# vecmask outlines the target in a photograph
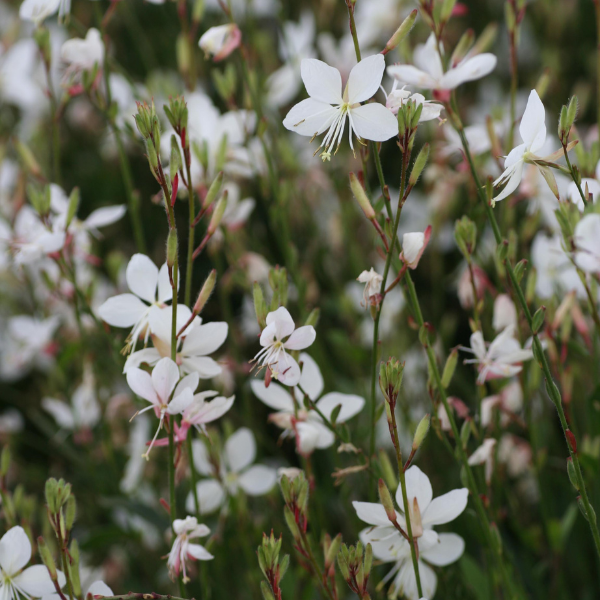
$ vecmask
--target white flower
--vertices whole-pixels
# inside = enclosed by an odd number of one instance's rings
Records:
[[[496,407],[501,411],[500,420],[501,426],[506,426],[510,421],[510,415],[513,415],[520,411],[523,405],[523,394],[519,382],[515,380],[506,386],[497,394],[490,396],[484,398],[481,402],[480,422],[482,427],[486,427],[492,424],[493,411]]]
[[[203,324],[200,317],[195,317],[193,321],[178,339],[177,345],[176,362],[181,368],[182,374],[197,373],[201,379],[207,379],[215,377],[222,372],[221,366],[214,360],[207,355],[216,351],[224,342],[228,333],[228,324],[224,322],[215,322]],[[148,316],[148,326],[152,337],[154,348],[145,348],[130,355],[124,365],[124,374],[132,368],[144,363],[154,366],[162,357],[171,357],[172,306],[161,308],[154,306],[150,309]],[[182,327],[191,313],[188,308],[183,305],[178,305],[177,313],[178,330]]]
[[[14,256],[16,264],[30,264],[38,261],[44,256],[61,250],[65,242],[66,236],[64,230],[56,220],[48,226],[41,221],[36,211],[28,206],[23,206],[17,215],[13,228],[13,236],[12,245],[15,252]]]
[[[499,294],[494,301],[493,322],[493,327],[495,331],[503,330],[509,326],[517,326],[517,314],[515,305],[511,298],[506,294]]]
[[[341,409],[337,419],[337,423],[343,423],[360,412],[366,401],[360,396],[332,392],[319,399],[324,387],[323,379],[317,363],[306,352],[299,355],[303,366],[298,388],[293,388],[290,392],[272,381],[267,388],[263,381],[255,379],[251,381],[252,392],[264,403],[277,411],[268,418],[279,427],[285,430],[283,436],[297,436],[297,447],[300,454],[307,455],[316,449],[329,448],[335,442],[335,436],[324,423],[320,415],[314,410],[306,410],[302,402],[303,396],[299,386],[309,395],[325,418],[330,419],[333,410],[340,404]]]
[[[150,334],[150,330],[148,326],[149,317],[152,307],[165,308],[165,302],[172,299],[172,290],[169,280],[167,265],[163,265],[160,271],[148,257],[142,254],[134,254],[129,262],[126,271],[126,279],[128,286],[132,293],[121,294],[110,298],[101,305],[97,311],[99,316],[110,325],[117,327],[132,327],[127,343],[134,349],[139,336],[143,334],[145,344]],[[188,308],[184,306],[178,306],[178,325],[181,318],[181,327],[185,323],[191,314]]]
[[[167,563],[171,578],[174,579],[179,576],[180,572],[183,572],[183,582],[186,583],[190,581],[187,575],[186,565],[188,560],[210,560],[214,558],[201,544],[191,543],[190,540],[201,537],[205,537],[210,533],[210,529],[204,524],[198,524],[196,517],[188,516],[184,519],[176,519],[173,523],[173,528],[176,535],[172,548],[169,553]]]
[[[376,272],[373,267],[368,271],[363,271],[356,280],[365,284],[363,295],[363,300],[364,306],[368,306],[374,302],[376,296],[380,293],[383,277]]]
[[[574,242],[576,247],[575,258],[575,262],[579,268],[588,273],[596,273],[600,272],[600,214],[588,214],[582,218],[576,226],[574,233]]]
[[[471,348],[461,347],[461,349],[475,355],[474,359],[464,360],[466,364],[472,363],[478,365],[479,375],[477,380],[478,384],[483,384],[486,380],[510,377],[520,372],[522,368],[521,362],[532,359],[532,350],[522,349],[519,343],[514,337],[514,326],[509,326],[493,340],[487,349],[481,332],[477,331],[470,336]]]
[[[70,39],[64,42],[61,49],[61,60],[74,70],[92,70],[96,64],[100,67],[102,67],[104,56],[104,44],[100,32],[94,28],[90,28],[87,33],[85,39],[76,38]]]
[[[479,155],[489,151],[491,148],[491,142],[487,128],[485,125],[476,124],[465,127],[464,132],[470,151],[472,155]],[[444,125],[443,132],[448,143],[441,148],[441,156],[448,157],[455,153],[463,153],[462,141],[457,131],[452,126]],[[501,129],[497,123],[494,123],[494,129],[498,135]]]
[[[300,378],[300,369],[296,360],[285,350],[301,350],[310,346],[316,338],[316,333],[313,326],[303,326],[297,329],[289,312],[285,307],[280,307],[275,311],[268,314],[266,318],[266,326],[260,337],[260,343],[263,348],[254,358],[259,366],[269,368],[273,377],[285,385],[292,386],[296,385]]]
[[[8,435],[22,431],[24,427],[24,421],[23,417],[19,411],[15,409],[8,409],[0,414],[0,435]]]
[[[61,4],[61,0],[24,0],[19,9],[19,15],[21,19],[34,22],[37,25],[41,24],[46,18],[57,12]]]
[[[72,396],[70,404],[58,399],[48,397],[42,398],[42,407],[53,416],[60,427],[73,431],[81,429],[88,429],[92,428],[99,422],[101,414],[100,407],[96,396],[95,383],[92,371],[88,366],[85,371],[83,383],[78,386]]]
[[[107,586],[102,580],[96,580],[90,584],[84,596],[85,600],[94,600],[96,596],[103,597],[110,597],[114,595],[114,593],[109,586]],[[61,596],[55,593],[43,596],[42,600],[61,600]],[[84,567],[80,567],[81,572],[83,575]]]
[[[256,444],[254,436],[250,429],[242,427],[230,436],[225,443],[223,454],[219,462],[218,467],[211,462],[208,449],[204,442],[200,440],[193,440],[193,458],[195,466],[201,474],[211,478],[200,481],[197,485],[197,492],[201,514],[207,514],[222,506],[227,496],[235,496],[240,490],[251,496],[259,496],[268,493],[273,487],[277,480],[277,473],[275,469],[261,464],[253,465],[256,455]],[[186,500],[186,506],[189,511],[194,510],[194,498],[191,492]]]
[[[444,566],[456,561],[464,553],[464,541],[460,536],[450,533],[435,533],[433,526],[447,523],[458,517],[466,508],[468,497],[467,488],[456,489],[434,499],[430,479],[416,466],[412,466],[406,472],[406,489],[413,536],[418,539],[419,551],[419,571],[424,594],[430,598],[436,593],[437,577],[429,565]],[[386,562],[397,562],[384,581],[396,575],[390,593],[393,598],[402,594],[410,600],[418,600],[416,581],[411,558],[410,545],[395,528],[388,519],[385,509],[381,504],[355,501],[353,505],[359,519],[372,526],[360,532],[360,538],[363,544],[372,543],[374,557]],[[398,522],[406,532],[405,510],[401,487],[397,487],[396,500],[401,512],[396,511]]]
[[[206,433],[205,428],[206,424],[214,421],[224,415],[232,406],[235,400],[235,396],[226,397],[220,396],[214,391],[205,391],[193,396],[193,401],[186,405],[181,412],[182,417],[181,426],[181,435],[186,435],[186,428],[193,426],[201,433]]]
[[[394,81],[393,87],[391,91],[387,96],[386,101],[386,107],[392,111],[396,116],[401,107],[409,102],[415,103],[416,107],[423,106],[419,122],[426,122],[440,117],[440,114],[443,109],[443,105],[439,103],[433,102],[426,100],[422,94],[417,93],[413,93],[403,88],[397,89],[398,82]]]
[[[494,451],[497,441],[496,439],[490,438],[486,438],[483,442],[468,459],[468,463],[470,466],[485,464],[485,479],[487,484],[490,484],[493,472],[494,458]]]
[[[178,414],[188,405],[192,402],[194,392],[198,386],[199,378],[197,374],[191,374],[180,380],[179,367],[169,358],[162,358],[154,368],[151,375],[145,371],[137,368],[131,368],[127,373],[127,382],[132,391],[140,397],[148,401],[151,405],[137,412],[134,416],[153,409],[160,421],[155,435],[147,451],[143,456],[147,459],[165,419],[166,414],[173,415]]]
[[[215,63],[224,59],[240,45],[241,39],[241,32],[236,24],[231,23],[219,26],[212,27],[205,32],[199,39],[199,46],[204,52],[206,56],[211,55]]]
[[[531,467],[532,459],[532,453],[531,446],[524,440],[514,435],[508,434],[504,434],[501,439],[498,448],[498,458],[499,462],[506,464],[508,474],[512,477],[518,477],[527,473]]]
[[[489,53],[482,54],[471,57],[467,57],[455,66],[444,73],[442,63],[437,49],[435,36],[431,34],[425,44],[416,47],[413,54],[414,65],[396,65],[388,67],[387,71],[390,76],[402,83],[419,87],[423,89],[440,90],[452,90],[464,83],[482,78],[494,70],[497,60],[495,56]]]
[[[382,55],[378,54],[362,60],[351,71],[347,84],[343,92],[341,75],[339,71],[323,62],[315,59],[303,59],[301,65],[301,75],[307,91],[310,97],[295,105],[289,112],[283,122],[284,126],[289,130],[304,136],[314,137],[328,130],[319,148],[324,148],[321,156],[324,160],[330,158],[333,148],[337,152],[342,139],[347,118],[349,122],[349,145],[354,151],[352,138],[353,132],[359,140],[386,141],[398,133],[397,121],[391,111],[378,103],[360,104],[371,98],[379,88],[385,67],[385,61]]]
[[[24,569],[31,557],[32,547],[29,539],[24,529],[16,525],[6,532],[0,540],[0,599],[5,600],[17,600],[22,596],[26,598],[40,598],[56,591],[47,569],[44,565],[35,565]],[[58,583],[61,588],[65,585],[66,579],[62,571],[57,571]]]
[[[424,232],[415,232],[405,233],[403,236],[402,252],[400,258],[404,263],[405,265],[414,270],[417,266],[423,253],[429,242],[432,229],[431,225],[429,225]]]
[[[506,158],[505,163],[505,170],[498,179],[494,182],[494,186],[506,184],[501,193],[492,200],[495,202],[504,199],[517,189],[522,179],[523,169],[526,162],[531,162],[537,158],[536,154],[544,145],[546,140],[545,109],[536,91],[532,90],[529,96],[526,108],[520,123],[519,130],[523,143],[513,148]]]

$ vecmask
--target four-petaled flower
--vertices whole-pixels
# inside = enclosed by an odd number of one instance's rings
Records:
[[[168,555],[168,559],[167,563],[170,575],[173,580],[178,577],[181,572],[183,573],[183,582],[186,583],[190,581],[187,575],[187,571],[186,564],[188,560],[210,560],[214,558],[202,545],[189,541],[193,539],[206,536],[210,533],[210,529],[204,524],[198,524],[196,517],[188,516],[184,519],[176,519],[173,523],[173,528],[176,535],[173,545]]]
[[[398,125],[396,119],[390,110],[379,103],[359,104],[370,99],[379,89],[385,68],[385,59],[379,54],[363,59],[352,69],[345,88],[342,93],[342,78],[338,70],[317,59],[303,59],[301,63],[301,75],[310,98],[304,100],[294,106],[288,113],[282,124],[289,130],[313,138],[328,130],[318,150],[323,147],[322,160],[330,160],[332,151],[337,152],[341,142],[347,118],[349,122],[349,138],[350,148],[354,151],[352,138],[353,132],[359,140],[385,141],[398,134]]]
[[[316,332],[311,325],[295,328],[295,324],[288,310],[283,306],[274,311],[269,313],[266,318],[266,326],[260,337],[260,343],[263,348],[254,358],[258,365],[266,367],[270,370],[273,377],[285,385],[292,386],[296,385],[300,378],[300,368],[297,362],[286,350],[302,350],[310,346],[316,338]]]
[[[368,271],[361,272],[357,279],[358,282],[366,284],[363,293],[363,300],[364,306],[377,305],[377,298],[380,293],[383,277],[375,271],[373,267]]]

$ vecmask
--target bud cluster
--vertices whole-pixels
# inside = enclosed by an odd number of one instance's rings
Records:
[[[261,544],[257,550],[259,565],[268,582],[261,582],[261,589],[264,600],[281,600],[282,596],[280,586],[280,582],[283,578],[289,566],[289,555],[285,555],[280,563],[279,556],[282,543],[282,539],[281,535],[276,539],[272,530],[269,537],[264,532]]]
[[[281,478],[280,485],[285,504],[284,511],[286,522],[292,534],[297,545],[300,546],[302,542],[302,538],[307,529],[308,521],[308,516],[307,512],[309,493],[309,484],[303,471],[301,473],[292,479],[285,475]]]
[[[371,544],[367,544],[366,549],[359,541],[356,546],[352,546],[342,545],[337,557],[340,571],[351,590],[358,595],[361,600],[370,600],[367,588],[372,566],[373,556]]]
[[[454,234],[455,240],[461,253],[467,261],[470,261],[475,250],[477,238],[477,228],[475,223],[465,215],[460,219],[456,220],[455,225]]]
[[[404,367],[404,363],[402,363],[393,357],[390,357],[387,362],[380,364],[379,386],[386,401],[390,406],[390,410],[394,410],[402,383]]]

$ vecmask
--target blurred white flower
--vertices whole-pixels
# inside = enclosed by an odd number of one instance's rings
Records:
[[[510,414],[514,415],[522,409],[523,403],[523,395],[520,383],[516,380],[507,385],[497,394],[486,397],[481,401],[480,422],[482,427],[487,427],[493,423],[492,418],[495,407],[500,410],[500,423],[504,428],[510,421]]]
[[[577,223],[574,233],[574,242],[576,247],[575,256],[575,262],[579,268],[588,273],[596,273],[600,272],[600,215],[595,213],[586,215]]]
[[[319,399],[324,387],[323,379],[317,363],[305,352],[299,356],[302,363],[302,374],[299,381],[299,387],[291,389],[291,393],[281,386],[272,381],[267,388],[263,381],[255,379],[251,381],[252,392],[264,403],[278,412],[270,414],[269,420],[284,430],[283,436],[296,436],[298,452],[306,456],[316,449],[329,448],[335,441],[335,435],[324,423],[317,411],[305,409],[302,401],[303,395],[300,386],[315,403],[320,413],[329,420],[334,409],[339,405],[342,407],[335,422],[342,423],[358,414],[364,406],[365,400],[359,396],[334,392],[326,394]]]
[[[517,313],[515,305],[511,298],[506,294],[499,294],[494,301],[493,320],[493,327],[495,331],[504,330],[507,326],[512,326],[516,327],[517,323]]]
[[[87,33],[85,39],[75,38],[70,39],[64,42],[61,49],[61,59],[69,68],[70,72],[77,71],[92,70],[96,64],[102,68],[104,56],[104,44],[100,32],[95,28],[90,28]]]
[[[522,371],[522,362],[533,357],[532,351],[528,349],[522,349],[519,343],[514,337],[515,326],[506,327],[487,348],[481,331],[477,331],[470,336],[471,348],[461,347],[462,350],[474,354],[476,358],[464,360],[465,364],[478,364],[479,375],[477,380],[478,384],[483,384],[486,380],[510,377]]]
[[[380,293],[383,277],[376,272],[373,267],[368,271],[364,271],[358,276],[357,281],[365,284],[363,295],[363,300],[364,306],[368,306],[373,303],[377,304],[375,297]]]
[[[55,220],[48,224],[44,224],[35,210],[29,206],[23,206],[17,215],[14,223],[11,244],[14,250],[14,259],[17,264],[29,264],[37,262],[46,255],[60,251],[64,246],[66,235],[60,223]]]
[[[15,409],[9,409],[0,414],[0,435],[7,435],[15,433],[18,433],[23,430],[24,425],[24,421],[23,417],[19,411]]]
[[[497,60],[493,54],[486,53],[470,57],[468,56],[455,66],[444,73],[442,63],[438,52],[436,38],[432,33],[425,44],[417,46],[413,53],[413,61],[415,66],[406,64],[390,66],[387,70],[388,74],[401,83],[412,85],[425,89],[438,90],[442,91],[454,89],[464,83],[482,78],[492,72],[496,66]]]
[[[40,25],[47,17],[51,16],[59,10],[62,0],[24,0],[20,6],[19,11],[20,18],[27,21],[33,21],[36,25]]]
[[[491,478],[493,473],[494,459],[494,451],[497,441],[496,439],[490,438],[486,438],[483,442],[473,453],[468,459],[468,463],[470,466],[485,464],[485,480],[488,485],[491,483]]]
[[[286,350],[290,351],[302,350],[308,347],[314,342],[317,335],[313,326],[303,326],[296,329],[293,319],[285,307],[281,307],[274,311],[267,314],[266,325],[260,336],[260,343],[263,348],[254,358],[259,367],[266,367],[271,371],[271,375],[285,385],[292,386],[296,385],[300,378],[300,367],[296,361]]]
[[[219,62],[231,54],[241,44],[241,32],[236,24],[232,23],[209,28],[200,38],[198,45],[204,52],[206,57],[211,56],[215,62]]]
[[[0,597],[4,600],[17,600],[22,596],[29,598],[41,598],[56,591],[47,569],[44,565],[36,565],[25,568],[31,557],[32,547],[29,539],[24,529],[20,526],[15,526],[8,530],[0,539]],[[63,573],[57,570],[58,583],[61,588],[65,585],[66,579]]]
[[[402,251],[400,255],[400,258],[406,266],[414,270],[417,267],[421,257],[429,242],[432,229],[431,225],[429,225],[424,232],[416,232],[404,233],[403,238]]]
[[[177,578],[182,571],[183,575],[183,582],[187,584],[190,580],[187,574],[186,563],[190,560],[210,560],[214,558],[202,545],[189,542],[193,539],[206,536],[210,533],[210,529],[204,524],[198,524],[196,517],[188,516],[184,519],[176,519],[173,523],[173,528],[176,535],[173,545],[168,555],[168,559],[167,564],[169,569],[169,573],[172,579]]]
[[[418,564],[423,593],[430,598],[434,596],[437,585],[437,577],[429,565],[445,566],[459,559],[464,551],[464,540],[458,535],[451,533],[435,533],[433,526],[449,523],[458,517],[466,507],[469,493],[466,488],[456,489],[434,499],[430,479],[416,466],[411,466],[406,472],[406,489],[413,536],[418,539],[419,549],[419,560]],[[363,544],[371,543],[374,557],[385,562],[397,562],[384,581],[388,580],[395,575],[394,582],[388,593],[393,599],[402,594],[410,600],[419,600],[409,544],[389,521],[385,509],[381,504],[375,503],[354,501],[353,505],[359,519],[371,526],[360,532],[360,538]],[[401,487],[397,486],[396,500],[401,512],[396,511],[396,517],[400,526],[406,531],[405,509]]]
[[[409,102],[413,102],[417,107],[421,105],[423,106],[419,122],[426,122],[440,117],[440,113],[444,108],[442,104],[426,100],[422,94],[416,93],[412,93],[403,87],[397,90],[398,82],[399,81],[395,80],[392,89],[386,98],[386,107],[392,111],[396,116],[401,107]]]
[[[339,71],[323,62],[315,59],[304,59],[301,64],[301,76],[310,97],[295,105],[289,112],[283,122],[284,126],[289,130],[304,136],[314,137],[328,130],[319,148],[324,148],[321,154],[322,160],[330,159],[332,150],[339,150],[347,119],[349,122],[349,141],[351,149],[354,150],[352,138],[354,133],[359,140],[385,141],[396,135],[398,131],[397,121],[391,111],[377,103],[359,104],[370,99],[379,89],[385,68],[385,59],[379,54],[364,59],[355,66],[350,73],[346,87],[342,93],[342,79]]]
[[[193,458],[195,466],[200,473],[211,479],[204,479],[197,484],[197,493],[199,500],[200,510],[202,514],[210,513],[222,506],[227,496],[235,496],[240,490],[251,496],[259,496],[268,493],[273,487],[277,480],[277,473],[275,469],[261,464],[253,465],[256,455],[256,444],[254,436],[250,429],[242,427],[230,436],[225,443],[223,454],[219,461],[218,466],[211,462],[209,452],[205,443],[200,440],[193,440]],[[195,508],[193,494],[189,493],[186,503],[187,510],[192,512]]]

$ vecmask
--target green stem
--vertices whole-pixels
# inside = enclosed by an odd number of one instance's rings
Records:
[[[390,411],[392,422],[392,440],[395,450],[396,457],[404,507],[404,513],[411,552],[411,556],[415,575],[419,598],[423,597],[418,560],[416,548],[416,542],[413,536],[411,518],[406,485],[406,478],[400,448],[395,412],[395,402],[393,407],[390,405]]]
[[[557,411],[567,446],[575,468],[576,479],[578,488],[599,559],[600,559],[600,535],[595,516],[589,500],[585,483],[577,455],[571,446],[568,434],[570,432],[562,404],[561,394],[553,379],[549,364],[540,340],[533,328],[533,318],[522,289],[514,273],[512,265],[507,259],[504,264],[519,303],[533,336],[534,355],[538,360],[546,381],[547,392]],[[502,243],[502,236],[492,208],[485,196],[471,156],[470,150],[458,112],[454,95],[452,99],[453,124],[461,139],[463,147],[480,200],[484,206],[487,216],[492,228],[497,246]]]
[[[190,306],[191,298],[193,270],[193,259],[195,230],[194,226],[195,214],[195,204],[194,193],[191,178],[190,162],[191,158],[189,151],[186,154],[186,172],[188,193],[189,213],[188,243],[186,269],[186,276],[184,302],[186,306]]]
[[[197,491],[197,486],[198,476],[195,465],[193,456],[192,441],[191,431],[189,431],[186,439],[188,455],[188,459],[190,464],[191,477],[192,481],[192,492],[194,500],[194,505],[197,518],[200,522],[200,504]]]

